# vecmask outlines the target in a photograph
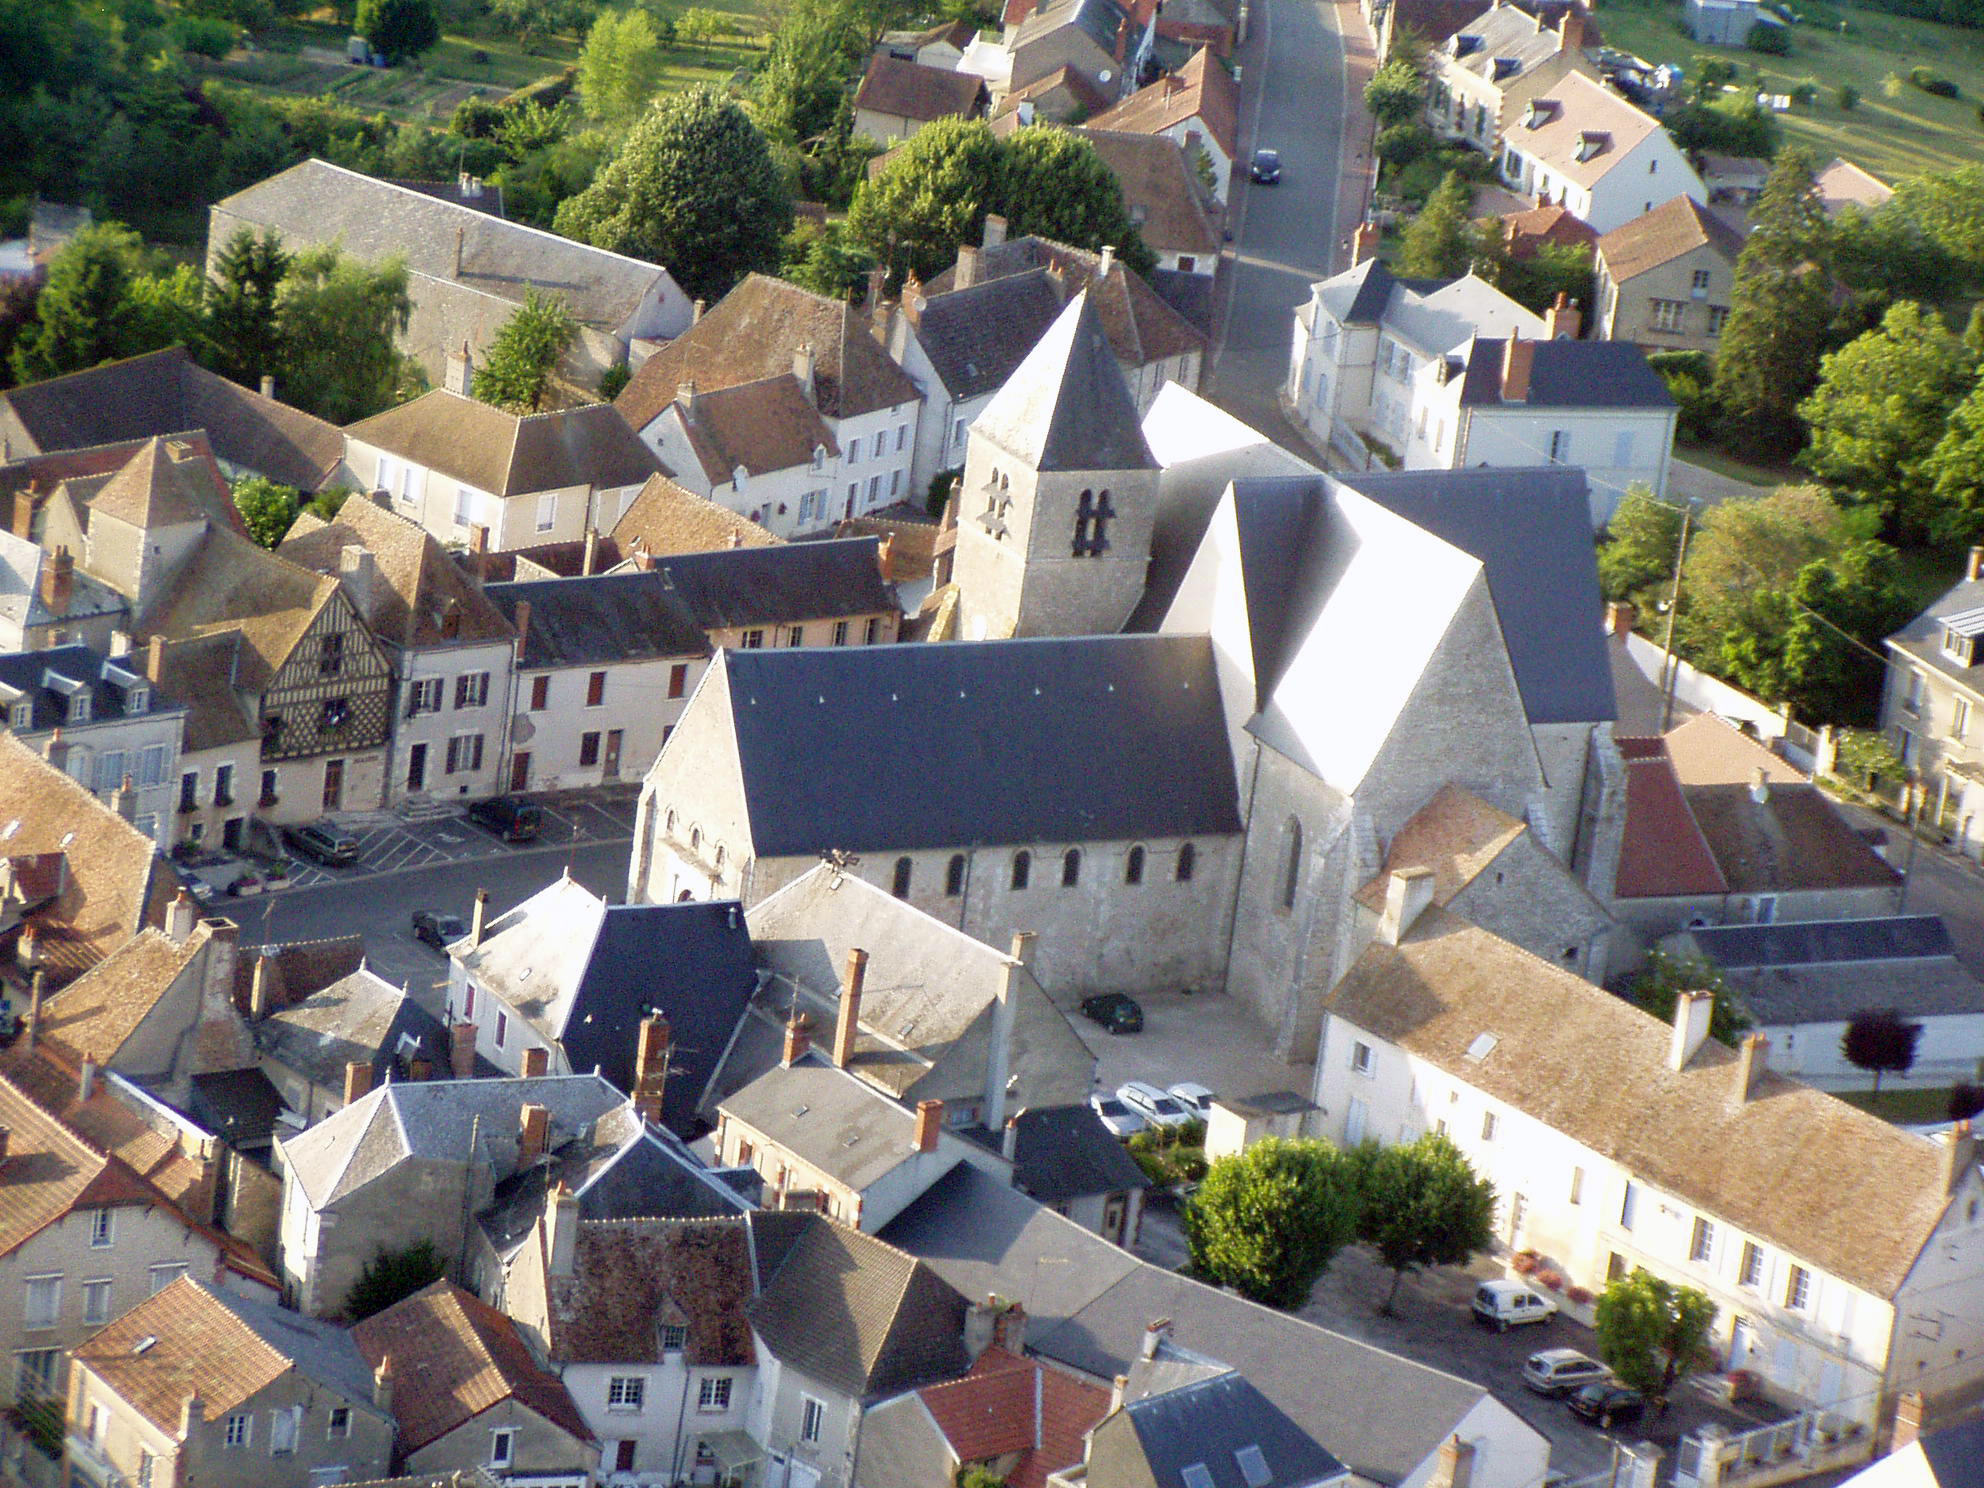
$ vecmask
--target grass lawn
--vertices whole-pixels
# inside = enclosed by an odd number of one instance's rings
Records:
[[[1793,29],[1794,54],[1783,59],[1739,49],[1700,46],[1679,31],[1680,5],[1674,0],[1612,0],[1598,15],[1606,43],[1650,60],[1688,65],[1697,53],[1737,60],[1747,84],[1752,67],[1761,68],[1765,91],[1782,94],[1807,81],[1819,87],[1819,102],[1779,116],[1788,140],[1809,145],[1822,163],[1840,154],[1887,180],[1984,160],[1984,125],[1976,111],[1984,96],[1984,33],[1860,10],[1849,5],[1794,4],[1802,12],[1842,15],[1849,29],[1843,36],[1806,24]],[[1928,66],[1958,85],[1961,98],[1937,98],[1908,85],[1890,99],[1881,85],[1889,73],[1905,76],[1913,66]],[[1844,84],[1859,89],[1862,101],[1851,113],[1837,107],[1837,89]]]
[[[1948,1087],[1906,1088],[1899,1089],[1890,1087],[1882,1090],[1877,1096],[1871,1091],[1834,1092],[1839,1098],[1860,1109],[1898,1124],[1929,1124],[1947,1119],[1947,1107],[1950,1091]]]
[[[1674,451],[1678,458],[1716,473],[1767,490],[1786,484],[1802,484],[1810,481],[1810,474],[1793,465],[1769,466],[1744,462],[1716,446],[1691,443],[1677,438]]]

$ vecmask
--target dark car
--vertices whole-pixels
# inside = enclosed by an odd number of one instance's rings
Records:
[[[443,952],[450,943],[467,935],[468,928],[465,922],[457,916],[431,911],[415,911],[410,918],[413,937]]]
[[[286,829],[285,837],[291,848],[306,857],[326,866],[343,867],[356,862],[360,851],[359,841],[353,834],[327,821],[320,821]]]
[[[1272,185],[1278,183],[1281,177],[1281,162],[1277,151],[1269,147],[1255,150],[1250,165],[1250,176],[1255,183]]]
[[[1085,998],[1081,1004],[1081,1013],[1113,1034],[1141,1031],[1144,1025],[1143,1009],[1132,997],[1121,993],[1104,993]]]
[[[1646,1401],[1640,1392],[1628,1386],[1612,1382],[1593,1382],[1579,1388],[1566,1397],[1570,1409],[1581,1418],[1594,1422],[1605,1430],[1617,1423],[1636,1421],[1643,1413]]]
[[[509,842],[521,842],[535,840],[539,833],[542,819],[541,809],[536,803],[509,796],[501,796],[472,804],[468,810],[469,818]]]

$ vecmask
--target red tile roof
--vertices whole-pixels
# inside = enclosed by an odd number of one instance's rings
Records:
[[[924,1388],[919,1395],[961,1463],[983,1462],[1015,1452],[1022,1454],[1006,1477],[1008,1488],[1043,1488],[1049,1474],[1083,1461],[1083,1437],[1109,1413],[1110,1391],[994,1346],[986,1350],[964,1379]]]
[[[1620,739],[1619,746],[1627,766],[1627,811],[1615,891],[1620,898],[1723,894],[1729,888],[1688,805],[1672,763],[1660,739]]]

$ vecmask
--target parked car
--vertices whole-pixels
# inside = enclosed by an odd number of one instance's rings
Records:
[[[1169,1087],[1168,1094],[1187,1108],[1195,1119],[1203,1120],[1208,1117],[1211,1105],[1216,1098],[1215,1092],[1203,1085],[1195,1082],[1178,1082]]]
[[[1081,1004],[1081,1013],[1113,1034],[1141,1031],[1144,1025],[1143,1009],[1132,997],[1122,993],[1102,993],[1085,998]]]
[[[1545,1322],[1558,1311],[1557,1304],[1519,1281],[1496,1280],[1482,1283],[1475,1292],[1471,1307],[1476,1321],[1502,1332],[1515,1325]]]
[[[1162,1089],[1143,1081],[1131,1081],[1117,1087],[1117,1098],[1151,1125],[1169,1128],[1189,1124],[1194,1118],[1190,1110]]]
[[[1255,150],[1250,165],[1250,177],[1256,184],[1277,185],[1281,177],[1281,162],[1277,151],[1270,147]]]
[[[1602,1429],[1610,1429],[1614,1424],[1635,1421],[1643,1414],[1646,1400],[1638,1390],[1614,1381],[1601,1381],[1582,1386],[1566,1398],[1571,1410],[1583,1419],[1594,1422]]]
[[[1147,1124],[1143,1118],[1115,1096],[1097,1092],[1089,1097],[1089,1104],[1108,1131],[1119,1138],[1127,1138],[1144,1129]]]
[[[1570,1348],[1551,1348],[1532,1354],[1524,1364],[1522,1374],[1525,1384],[1536,1393],[1546,1396],[1560,1396],[1587,1384],[1610,1381],[1610,1371],[1600,1362]]]
[[[444,952],[449,944],[467,935],[468,927],[461,917],[427,910],[413,912],[411,919],[411,928],[414,938]]]
[[[285,829],[284,837],[290,847],[304,856],[326,866],[343,867],[356,862],[360,851],[359,841],[352,833],[328,821],[319,821]]]
[[[472,804],[468,809],[469,818],[509,842],[534,841],[540,832],[542,813],[539,804],[510,796],[500,796]]]

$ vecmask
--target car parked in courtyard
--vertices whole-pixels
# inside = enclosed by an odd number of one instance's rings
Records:
[[[1135,1000],[1126,994],[1113,992],[1093,995],[1084,999],[1080,1005],[1083,1015],[1102,1026],[1111,1034],[1141,1031],[1144,1025],[1143,1009]]]

